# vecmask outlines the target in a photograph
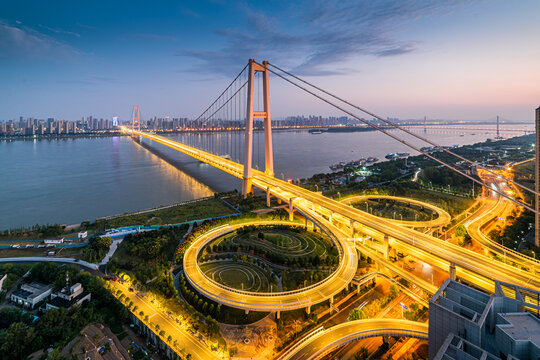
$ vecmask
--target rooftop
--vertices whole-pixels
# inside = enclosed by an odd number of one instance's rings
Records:
[[[540,349],[540,320],[527,312],[521,313],[502,313],[498,315],[508,322],[507,324],[499,324],[498,327],[509,336],[513,339],[522,341],[526,340],[530,341]]]

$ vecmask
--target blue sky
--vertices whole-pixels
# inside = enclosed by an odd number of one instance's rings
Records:
[[[249,58],[266,59],[384,116],[407,118],[432,118],[485,120],[498,114],[510,120],[533,120],[533,108],[540,106],[540,28],[537,17],[540,12],[540,2],[536,0],[513,2],[503,1],[221,1],[12,1],[0,0],[0,121],[26,116],[76,119],[89,115],[109,118],[116,114],[127,119],[133,104],[140,104],[143,116],[197,116],[242,68]],[[273,116],[279,117],[295,114],[339,114],[327,106],[319,103],[274,78],[271,84]]]

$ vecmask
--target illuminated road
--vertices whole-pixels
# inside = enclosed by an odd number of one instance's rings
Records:
[[[401,197],[385,195],[360,195],[343,199],[341,202],[345,204],[350,204],[362,201],[371,200],[377,200],[381,199],[390,200],[402,203],[415,205],[425,209],[428,209],[438,216],[432,220],[422,221],[405,221],[390,219],[385,219],[386,221],[395,223],[403,226],[424,228],[446,226],[451,220],[449,213],[438,207],[428,203],[418,200]]]
[[[494,241],[487,236],[482,230],[484,226],[493,220],[504,219],[511,215],[514,208],[513,204],[507,199],[495,194],[496,196],[486,199],[486,203],[487,209],[479,216],[464,223],[471,238],[488,250],[498,255],[505,262],[512,262],[517,264],[521,267],[529,269],[535,274],[540,274],[540,261],[520,253]],[[503,190],[507,186],[499,185]]]
[[[171,335],[173,339],[177,341],[179,348],[175,350],[179,353],[180,348],[186,348],[188,353],[191,353],[193,359],[199,359],[203,360],[220,358],[218,352],[213,352],[193,335],[186,330],[186,325],[181,325],[163,311],[159,309],[157,305],[153,303],[149,299],[138,293],[129,291],[129,287],[119,282],[114,282],[110,282],[112,289],[120,289],[126,297],[130,297],[130,300],[138,307],[135,315],[142,321],[145,316],[149,316],[149,321],[153,324],[152,327],[159,324],[161,330],[165,330],[165,339],[161,339],[165,342],[167,337]],[[139,315],[139,311],[143,311],[144,317]],[[156,332],[154,327],[152,331]],[[171,348],[174,345],[170,344]]]
[[[474,252],[425,234],[353,208],[347,205],[281,180],[257,170],[253,169],[253,185],[268,192],[272,195],[288,202],[292,200],[292,207],[312,216],[320,210],[322,216],[330,210],[332,218],[327,220],[322,219],[316,220],[334,233],[333,229],[343,229],[351,231],[351,222],[357,231],[378,233],[378,239],[388,236],[390,245],[403,248],[408,252],[416,251],[422,260],[429,263],[436,260],[440,263],[442,269],[448,269],[451,263],[455,264],[457,275],[480,286],[489,291],[494,291],[493,283],[494,277],[498,280],[540,290],[540,280],[529,273]],[[156,135],[135,131],[134,134],[150,139],[186,154],[239,178],[243,177],[243,165]],[[342,245],[344,252],[348,253],[352,247],[347,245],[342,236],[337,236],[338,243]],[[351,260],[346,266],[357,267]],[[344,288],[347,284],[338,284]]]
[[[406,320],[392,319],[366,319],[346,322],[315,333],[313,335],[303,339],[292,347],[278,359],[283,360],[311,360],[318,359],[335,349],[348,343],[361,339],[378,336],[397,336],[410,337],[424,339],[428,339],[428,324]]]
[[[332,297],[338,293],[351,282],[356,272],[357,257],[356,253],[347,240],[339,236],[335,239],[342,248],[341,259],[337,268],[330,276],[318,283],[308,287],[292,291],[268,293],[245,291],[228,287],[209,278],[199,268],[197,259],[204,246],[215,239],[246,225],[265,225],[280,224],[291,225],[291,222],[279,221],[254,221],[247,223],[221,226],[203,234],[193,242],[184,255],[183,268],[187,279],[193,287],[210,299],[229,306],[247,310],[262,311],[282,311],[308,307],[321,302]]]

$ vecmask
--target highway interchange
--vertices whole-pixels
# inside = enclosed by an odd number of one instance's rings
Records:
[[[200,277],[202,273],[196,264],[196,256],[200,248],[217,236],[235,230],[227,227],[215,229],[195,240],[186,253],[185,264],[188,281],[205,295],[221,303],[246,310],[267,310],[279,311],[305,307],[309,313],[310,306],[327,299],[332,300],[335,294],[348,286],[355,274],[358,260],[357,252],[370,257],[382,266],[404,277],[429,293],[433,293],[435,288],[431,283],[410,274],[397,266],[389,259],[392,252],[399,251],[406,253],[426,263],[448,272],[451,277],[455,276],[490,292],[494,290],[494,279],[539,290],[540,280],[530,272],[463,248],[414,229],[414,224],[402,224],[398,221],[381,218],[289,183],[253,169],[252,185],[266,191],[268,197],[273,196],[288,203],[290,212],[297,211],[321,228],[334,240],[340,251],[340,265],[332,277],[332,281],[324,281],[293,293],[281,293],[261,294],[233,291],[211,283]],[[384,332],[388,333],[399,328],[409,332],[410,336],[422,337],[422,331],[428,331],[424,324],[410,325],[397,320],[379,322],[367,321],[348,322],[326,330],[328,336],[314,336],[309,340],[297,345],[298,354],[321,354],[338,345],[353,340],[348,336],[354,333],[353,339],[365,336],[379,336]],[[243,177],[243,165],[156,135],[135,131],[134,135],[145,137],[200,160],[239,178]],[[448,220],[444,214],[437,217],[439,226],[446,224]],[[473,237],[478,237],[473,223],[468,225]],[[520,260],[533,264],[532,271],[536,271],[536,263],[526,258]],[[371,237],[376,242],[366,243],[365,236]],[[433,226],[432,222],[419,227]],[[499,208],[489,208],[488,213]],[[498,207],[502,201],[497,199]]]

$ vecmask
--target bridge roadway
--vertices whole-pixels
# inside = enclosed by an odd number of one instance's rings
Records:
[[[295,208],[314,214],[319,206],[349,220],[354,228],[357,223],[362,229],[369,228],[401,243],[409,249],[415,249],[434,257],[453,264],[463,272],[469,274],[483,286],[487,280],[490,284],[494,279],[526,287],[531,287],[537,290],[540,289],[540,279],[527,272],[489,258],[485,256],[412,229],[390,222],[347,205],[281,180],[257,170],[253,169],[253,185],[270,193],[275,196],[288,202],[292,201]],[[137,131],[133,131],[134,135],[144,137],[170,147],[239,178],[243,177],[243,165],[156,135]],[[338,240],[348,252],[352,247],[338,235]],[[331,220],[323,223],[329,228],[337,228]],[[356,263],[349,262],[344,265],[356,268]],[[124,127],[125,132],[132,131]],[[492,286],[486,289],[492,291]],[[357,258],[351,256],[350,260]]]
[[[393,223],[408,227],[425,228],[433,228],[447,225],[451,221],[451,217],[448,212],[432,204],[417,200],[403,197],[384,195],[359,195],[346,198],[340,201],[343,203],[350,205],[357,202],[369,200],[377,200],[381,199],[388,200],[415,205],[422,208],[428,209],[438,216],[432,220],[420,221],[405,221],[390,219],[386,219],[389,223]]]
[[[497,217],[507,218],[505,217],[511,214],[513,206],[510,201],[498,195],[495,199],[487,199],[486,202],[487,211],[482,212],[481,215],[465,222],[466,227],[470,236],[487,250],[491,251],[501,257],[504,262],[513,262],[530,270],[532,274],[540,275],[540,260],[535,259],[520,253],[512,249],[506,247],[489,238],[482,230],[485,225]]]
[[[398,336],[409,337],[428,340],[428,325],[424,323],[397,319],[365,319],[345,322],[323,330],[314,332],[302,339],[277,359],[282,360],[312,360],[319,359],[339,347],[351,342],[365,338],[380,336]]]

